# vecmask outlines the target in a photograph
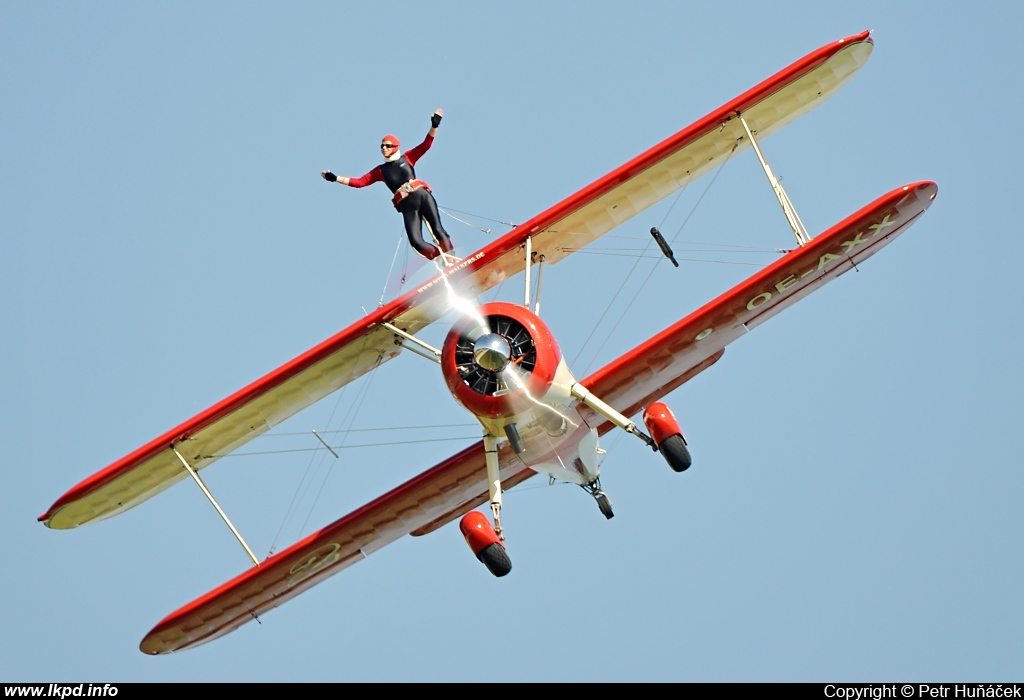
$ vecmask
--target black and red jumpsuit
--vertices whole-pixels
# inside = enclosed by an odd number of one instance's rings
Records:
[[[453,248],[450,238],[440,222],[437,205],[430,189],[425,183],[416,179],[414,165],[431,146],[434,138],[428,134],[423,142],[396,159],[385,162],[359,178],[350,178],[348,186],[360,188],[382,180],[395,195],[394,203],[396,208],[403,216],[407,235],[411,244],[420,255],[431,260],[439,255],[438,248],[424,239],[422,233],[422,221],[427,223],[441,250],[449,253]],[[404,196],[398,195],[401,188]]]

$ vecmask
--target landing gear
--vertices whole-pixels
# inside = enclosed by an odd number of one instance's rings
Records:
[[[495,542],[479,552],[477,557],[495,577],[500,577],[504,576],[510,572],[512,567],[511,561],[504,546],[499,542]]]
[[[511,570],[512,566],[510,558],[498,534],[483,514],[478,511],[472,511],[464,516],[460,522],[460,529],[467,543],[479,561],[483,563],[494,576],[499,577],[507,575]]]
[[[659,445],[659,450],[665,458],[670,467],[676,472],[682,472],[689,468],[692,463],[692,459],[687,447],[685,440],[681,434],[670,436]]]
[[[484,438],[485,452],[490,500],[494,523],[494,530],[500,539],[504,540],[500,519],[500,512],[502,504],[502,494],[498,461],[497,456],[498,447],[497,438],[489,433],[485,433]]]
[[[647,407],[643,414],[644,423],[652,435],[657,447],[671,468],[676,472],[683,472],[691,466],[692,459],[677,421],[668,406],[660,402],[656,402]]]
[[[474,554],[495,577],[502,577],[508,574],[512,567],[510,558],[504,546],[500,517],[502,498],[499,469],[497,454],[498,449],[497,438],[489,433],[484,435],[484,443],[490,501],[494,525],[492,526],[485,516],[478,511],[470,511],[460,520],[460,530]],[[510,442],[513,435],[518,438],[514,425],[510,425]]]
[[[607,519],[611,519],[614,515],[611,501],[607,495],[601,488],[599,479],[596,479],[588,485],[581,486],[585,491],[594,497],[602,514]]]

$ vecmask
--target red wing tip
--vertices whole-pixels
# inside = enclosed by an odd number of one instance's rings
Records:
[[[873,30],[869,29],[855,35],[841,39],[837,42],[841,44],[848,42],[865,42],[873,44],[873,38],[871,34]]]
[[[937,190],[938,187],[936,182],[929,180],[924,180],[920,181],[912,182],[898,188],[904,191],[914,190],[929,189]]]
[[[938,187],[936,182],[929,180],[925,180],[905,186],[907,187],[903,188],[907,190],[912,189],[931,189],[932,192],[929,198],[933,200],[937,194]]]

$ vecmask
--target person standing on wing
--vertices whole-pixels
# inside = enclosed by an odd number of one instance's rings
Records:
[[[320,174],[327,181],[358,188],[383,181],[394,194],[392,203],[403,216],[407,235],[411,244],[418,254],[432,261],[442,253],[448,254],[454,249],[450,238],[440,222],[437,204],[427,183],[416,178],[414,166],[432,145],[444,112],[438,108],[431,118],[431,127],[423,143],[403,154],[400,149],[400,141],[390,133],[383,138],[380,146],[385,162],[359,178],[337,176],[329,170]],[[422,234],[422,221],[427,224],[437,245],[427,242]],[[442,261],[449,262],[454,256],[444,256]]]

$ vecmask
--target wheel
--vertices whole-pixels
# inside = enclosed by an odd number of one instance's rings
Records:
[[[506,575],[510,572],[512,567],[510,558],[507,553],[504,547],[501,543],[495,542],[485,548],[478,553],[477,557],[495,577],[501,577]]]
[[[600,511],[608,520],[615,516],[612,509],[612,504],[606,493],[600,492],[595,495]]]
[[[671,468],[677,472],[683,472],[691,466],[692,460],[685,442],[682,436],[678,434],[665,439],[658,447]]]

